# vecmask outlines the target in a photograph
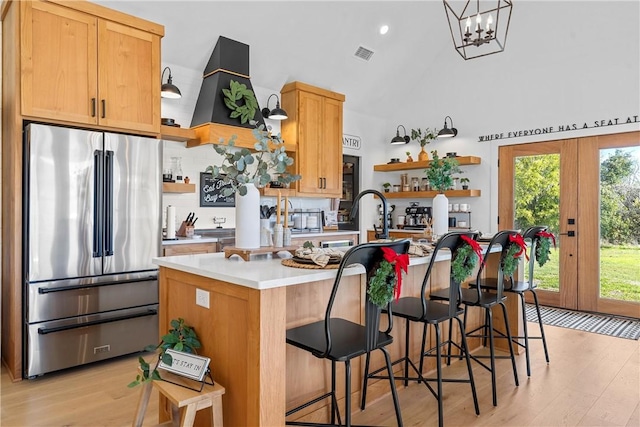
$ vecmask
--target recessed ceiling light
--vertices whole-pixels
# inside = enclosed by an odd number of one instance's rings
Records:
[[[388,31],[389,30],[389,26],[387,25],[382,25],[379,30],[379,32],[381,35],[385,35]]]

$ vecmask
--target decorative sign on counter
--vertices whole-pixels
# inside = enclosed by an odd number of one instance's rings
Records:
[[[225,196],[222,194],[224,188],[229,188],[232,183],[225,183],[221,179],[213,178],[210,172],[200,172],[200,207],[235,207],[235,192],[229,196]]]
[[[171,349],[167,349],[164,351],[172,357],[172,365],[168,365],[161,361],[158,366],[159,368],[178,375],[197,381],[202,381],[207,372],[210,361],[208,357],[199,356],[189,353],[182,352]]]
[[[487,142],[497,140],[512,138],[524,137],[577,130],[628,124],[640,123],[639,115],[625,117],[620,118],[618,117],[608,119],[596,120],[591,122],[559,124],[555,126],[538,127],[520,130],[512,130],[505,132],[496,133],[484,135],[478,137],[478,142]]]
[[[361,138],[358,136],[343,134],[343,148],[346,148],[358,150],[361,148]]]

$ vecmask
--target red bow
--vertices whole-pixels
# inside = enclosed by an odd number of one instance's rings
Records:
[[[509,237],[510,242],[517,244],[520,247],[520,251],[514,254],[514,258],[516,258],[520,256],[524,253],[527,260],[529,260],[529,256],[526,252],[526,244],[524,240],[523,236],[518,233],[511,235]]]
[[[556,247],[556,242],[554,234],[550,232],[544,231],[540,231],[535,235],[544,238],[548,238],[552,239],[554,246],[555,249]]]
[[[397,286],[395,290],[395,294],[396,302],[399,298],[401,290],[402,278],[402,269],[407,274],[409,262],[409,258],[408,254],[397,254],[393,249],[386,247],[382,247],[383,255],[384,259],[390,263],[395,266],[395,272],[397,279]]]
[[[465,235],[460,235],[461,239],[467,243],[477,255],[479,259],[479,263],[481,264],[483,259],[482,253],[482,249],[478,242],[477,241],[472,239]]]

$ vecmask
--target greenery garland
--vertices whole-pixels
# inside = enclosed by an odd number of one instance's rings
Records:
[[[179,318],[170,320],[171,329],[161,339],[160,343],[156,345],[149,345],[144,348],[145,351],[152,352],[160,350],[159,358],[164,364],[172,366],[172,359],[171,355],[166,353],[167,348],[188,353],[197,354],[196,349],[201,347],[201,344],[194,329],[190,326],[186,324],[184,318]],[[149,381],[162,379],[158,370],[158,363],[152,370],[150,365],[141,355],[138,360],[141,373],[137,375],[135,380],[128,384],[129,389],[143,383]]]
[[[230,118],[240,118],[241,123],[244,124],[253,119],[258,108],[258,104],[253,91],[244,84],[231,80],[229,89],[222,89],[224,96],[224,103],[231,111]],[[244,104],[238,105],[236,102],[242,100]]]
[[[537,244],[536,248],[535,253],[536,260],[539,266],[542,267],[549,261],[550,257],[551,238],[547,237],[537,237]]]
[[[511,243],[508,247],[506,253],[502,262],[502,269],[504,276],[512,276],[516,269],[518,265],[521,255],[516,255],[521,249],[519,245],[515,243]]]
[[[396,274],[394,270],[394,265],[383,259],[379,264],[379,265],[374,274],[369,281],[369,285],[367,291],[372,302],[379,307],[384,308],[392,301],[397,280]]]
[[[479,258],[472,248],[469,244],[464,244],[456,250],[456,253],[451,263],[452,278],[458,283],[462,283],[465,279],[471,275],[477,264]]]

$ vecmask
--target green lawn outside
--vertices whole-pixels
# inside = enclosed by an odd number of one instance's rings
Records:
[[[640,246],[601,246],[601,254],[600,273],[601,297],[619,300],[640,302]],[[543,267],[536,266],[535,275],[539,289],[558,291],[559,287],[558,278],[558,251],[552,249],[550,261]]]

